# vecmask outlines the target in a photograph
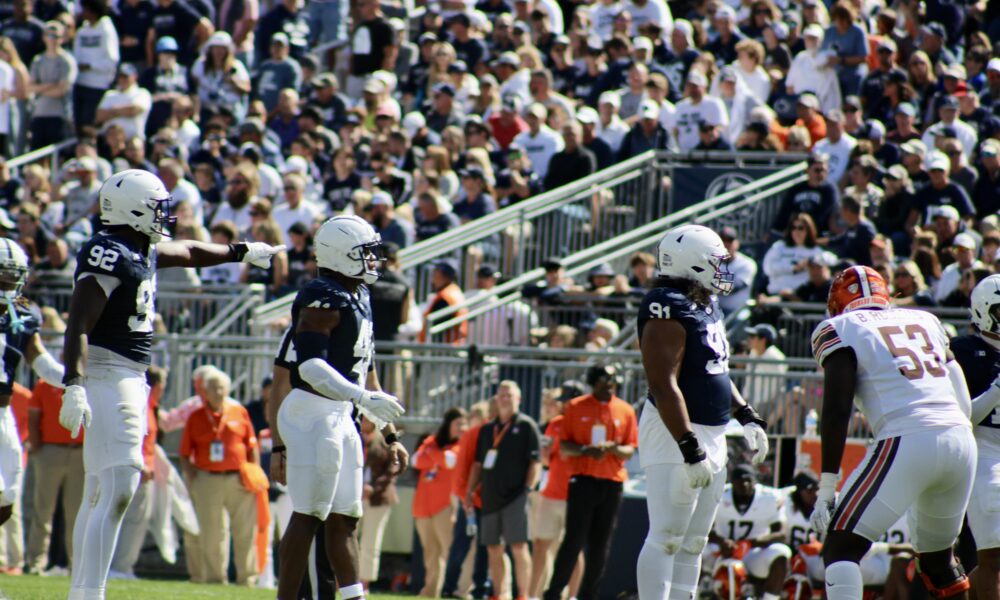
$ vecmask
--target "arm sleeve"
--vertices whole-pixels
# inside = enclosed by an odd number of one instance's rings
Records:
[[[300,364],[298,368],[299,376],[315,390],[334,400],[347,401],[355,403],[359,402],[365,391],[362,387],[351,382],[321,358],[312,358]]]
[[[113,71],[117,67],[119,60],[119,40],[118,35],[113,23],[109,17],[105,17],[101,18],[102,39],[104,46],[104,53],[99,55],[99,59],[91,65],[95,70],[106,71]]]
[[[62,382],[65,370],[63,365],[58,362],[49,352],[44,352],[35,358],[31,365],[36,374],[44,380],[54,386],[61,388],[63,387]]]

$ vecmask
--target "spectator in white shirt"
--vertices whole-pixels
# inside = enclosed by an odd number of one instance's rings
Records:
[[[74,119],[77,127],[94,123],[97,107],[105,93],[115,82],[116,69],[119,61],[119,41],[116,29],[109,15],[109,3],[105,0],[81,0],[80,5],[82,12],[82,20],[76,31],[73,53],[78,65],[78,76],[74,85],[73,100]]]
[[[756,40],[748,39],[736,43],[737,59],[733,64],[737,75],[747,86],[753,95],[761,102],[766,103],[770,94],[771,85],[769,76],[762,66],[765,58],[764,46]]]
[[[804,28],[802,37],[806,48],[795,56],[785,81],[786,91],[790,94],[803,94],[807,92],[813,93],[819,100],[821,107],[824,111],[841,108],[842,98],[839,82],[835,70],[827,65],[829,52],[819,50],[825,34],[823,28],[815,23]]]
[[[593,29],[600,38],[605,41],[611,38],[612,34],[612,29],[615,17],[623,10],[623,4],[618,0],[600,0],[590,8],[590,16]]]
[[[501,346],[516,346],[528,343],[530,330],[537,326],[537,317],[527,303],[517,301],[498,306],[480,315],[470,322],[468,340],[470,344]],[[466,293],[466,299],[470,300],[476,296],[492,294],[490,290],[496,286],[501,274],[496,268],[490,265],[483,265],[476,272],[476,289]],[[497,298],[493,297],[486,301],[487,306],[497,302]]]
[[[611,91],[600,94],[598,105],[599,121],[597,131],[597,137],[603,140],[611,148],[612,154],[617,155],[624,139],[631,128],[620,118],[619,114],[621,99],[619,93]]]
[[[814,153],[823,154],[829,158],[829,169],[827,177],[828,182],[839,187],[850,162],[850,155],[856,144],[856,140],[844,131],[845,116],[839,108],[827,112],[825,118],[827,129],[825,138],[817,142],[814,147]]]
[[[942,272],[941,277],[935,286],[934,295],[935,301],[939,303],[951,294],[958,286],[964,273],[975,268],[980,268],[984,266],[980,261],[976,259],[977,245],[975,239],[967,233],[960,233],[955,235],[952,244],[956,261],[946,267]]]
[[[781,363],[771,363],[769,364],[755,364],[748,368],[749,373],[741,390],[743,397],[756,406],[768,406],[786,386],[783,376],[787,371],[787,364]],[[778,338],[778,331],[771,324],[761,324],[746,329],[750,357],[771,360],[783,360],[787,357],[775,344]]]
[[[514,138],[513,143],[524,149],[532,164],[536,173],[543,179],[547,173],[550,159],[565,147],[562,137],[545,124],[548,112],[544,105],[537,103],[533,103],[527,108],[525,117],[529,130],[518,135]]]
[[[936,148],[936,137],[955,137],[961,142],[967,159],[971,159],[971,150],[977,146],[978,135],[975,129],[967,123],[958,118],[959,110],[959,102],[955,96],[947,96],[942,100],[938,109],[939,121],[925,130],[921,140],[928,149]]]
[[[152,105],[151,95],[147,90],[137,85],[137,69],[131,64],[125,63],[120,66],[116,82],[116,87],[106,92],[97,108],[96,121],[102,127],[102,131],[113,125],[121,126],[127,138],[138,137],[145,140],[145,124]]]
[[[285,244],[291,246],[292,242],[288,230],[295,222],[300,222],[308,226],[314,222],[320,212],[316,206],[304,200],[306,180],[301,174],[293,172],[285,175],[283,185],[283,195],[284,201],[276,205],[272,213],[272,217],[277,223],[285,238]]]
[[[657,23],[660,27],[662,31],[667,32],[671,30],[673,25],[673,20],[671,11],[665,0],[631,0],[625,3],[625,8],[632,17],[632,26],[631,35],[636,36],[642,26],[649,22]]]
[[[673,136],[680,150],[686,152],[693,150],[699,143],[699,125],[703,122],[715,124],[727,128],[729,122],[725,105],[720,99],[707,94],[708,81],[705,75],[697,69],[692,69],[688,76],[685,88],[685,96],[676,106]]]

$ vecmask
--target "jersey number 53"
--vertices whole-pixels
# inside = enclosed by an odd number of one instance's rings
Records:
[[[922,325],[914,323],[904,327],[896,326],[887,326],[879,327],[878,331],[898,366],[899,372],[908,379],[913,380],[921,379],[927,375],[934,377],[947,377],[947,370],[943,365],[942,354],[935,346],[930,335]]]

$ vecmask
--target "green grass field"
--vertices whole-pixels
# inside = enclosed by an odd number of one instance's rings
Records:
[[[140,580],[136,581],[109,581],[107,596],[107,600],[177,600],[200,599],[253,600],[274,600],[276,593],[272,590],[254,589],[231,586],[193,584],[188,582],[157,580]],[[63,600],[66,596],[69,586],[69,579],[65,577],[55,577],[45,578],[34,576],[13,577],[0,575],[0,600]],[[368,597],[375,600],[395,600],[413,597],[384,594],[375,594]]]

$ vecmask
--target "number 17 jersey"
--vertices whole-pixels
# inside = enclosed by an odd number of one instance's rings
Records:
[[[897,308],[883,310],[856,310],[825,320],[818,325],[812,336],[812,347],[815,358],[821,367],[832,353],[843,348],[853,349],[857,359],[857,380],[855,403],[867,419],[877,440],[925,430],[930,427],[972,426],[959,404],[946,365],[949,340],[938,318],[928,312]]]

